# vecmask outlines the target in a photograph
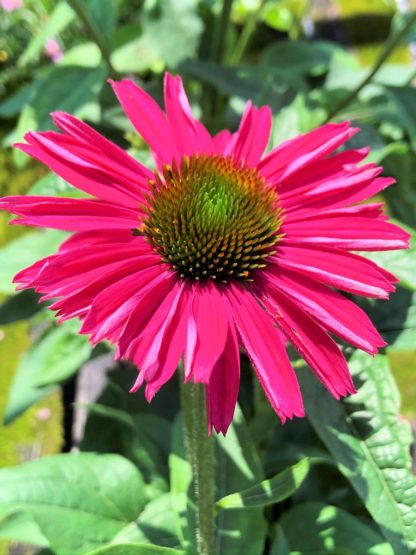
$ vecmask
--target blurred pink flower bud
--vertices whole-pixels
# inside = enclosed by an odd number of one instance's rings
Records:
[[[3,9],[8,12],[11,12],[17,10],[21,8],[23,4],[23,0],[0,0],[0,4]]]
[[[51,410],[47,407],[41,407],[36,413],[36,419],[42,422],[49,420],[51,418],[52,414]]]
[[[60,46],[58,42],[55,38],[50,38],[46,41],[45,45],[44,50],[46,56],[51,59],[53,63],[57,63],[62,59],[63,55],[63,53]]]

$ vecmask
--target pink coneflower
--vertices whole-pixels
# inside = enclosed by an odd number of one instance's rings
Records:
[[[22,0],[0,0],[0,4],[3,9],[8,12],[11,12],[20,9],[23,5],[23,4]]]
[[[240,382],[240,346],[246,351],[265,393],[281,420],[304,415],[301,392],[285,348],[289,340],[336,399],[355,391],[345,359],[330,333],[373,355],[385,344],[365,313],[335,288],[359,295],[385,299],[394,289],[395,277],[367,259],[350,252],[407,248],[408,236],[404,231],[388,222],[380,204],[357,204],[393,183],[393,179],[378,177],[382,170],[371,163],[360,165],[369,149],[335,151],[357,132],[349,123],[329,124],[285,142],[264,156],[272,121],[269,107],[257,108],[247,103],[238,132],[223,131],[213,137],[193,116],[180,77],[165,76],[165,113],[149,95],[129,80],[111,83],[129,119],[150,147],[158,169],[151,171],[75,117],[61,112],[52,115],[61,132],[28,133],[19,148],[47,165],[54,172],[93,198],[86,199],[22,196],[4,198],[0,205],[18,216],[14,223],[73,231],[57,253],[39,261],[14,277],[20,288],[32,287],[44,294],[44,299],[59,298],[51,307],[62,320],[75,317],[82,319],[81,333],[89,334],[93,343],[106,339],[116,344],[116,357],[133,361],[140,370],[132,392],[144,383],[148,401],[171,378],[183,356],[185,379],[206,384],[209,429],[225,433],[233,417]]]
[[[57,63],[62,60],[63,57],[63,53],[60,46],[58,42],[55,38],[48,38],[45,44],[44,50],[45,54],[53,63]]]

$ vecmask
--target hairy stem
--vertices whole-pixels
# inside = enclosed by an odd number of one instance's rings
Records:
[[[401,40],[411,28],[416,21],[416,12],[414,12],[408,19],[406,23],[402,26],[400,30],[388,39],[384,48],[377,59],[371,71],[356,88],[351,91],[345,98],[341,100],[329,114],[326,120],[326,122],[332,119],[355,99],[361,91],[375,76]]]
[[[214,555],[215,530],[214,521],[215,490],[214,469],[213,446],[212,437],[208,435],[207,428],[204,388],[202,384],[190,383],[181,385],[181,397],[185,426],[187,451],[193,474],[197,510],[196,521],[197,526],[196,539],[198,555]]]

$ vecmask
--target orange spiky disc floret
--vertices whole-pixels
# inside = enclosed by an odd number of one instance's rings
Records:
[[[155,180],[150,183],[152,193],[148,198],[148,206],[144,207],[146,216],[140,229],[155,249],[179,274],[182,278],[191,277],[197,280],[207,278],[227,282],[231,279],[250,280],[254,271],[265,266],[266,258],[275,252],[274,247],[280,237],[278,233],[283,219],[275,190],[268,186],[255,168],[251,169],[235,161],[232,157],[195,155],[190,158],[184,157],[179,165],[165,166],[161,174],[155,173]]]

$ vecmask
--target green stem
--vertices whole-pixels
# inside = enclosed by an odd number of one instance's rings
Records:
[[[211,59],[217,62],[221,62],[224,55],[224,48],[226,39],[226,35],[230,17],[233,0],[223,0],[223,4],[221,12],[217,20],[212,44],[211,53]]]
[[[231,55],[228,61],[230,65],[234,65],[239,64],[242,59],[249,44],[253,34],[256,28],[257,22],[265,5],[268,0],[261,0],[261,1],[257,9],[248,16],[245,23],[234,50]]]
[[[69,4],[75,12],[84,25],[91,39],[95,42],[101,53],[103,59],[107,65],[111,76],[117,78],[118,74],[112,64],[109,50],[105,39],[90,16],[85,6],[85,2],[81,2],[80,0],[67,0]]]
[[[212,437],[207,434],[207,426],[204,389],[203,384],[195,384],[191,382],[181,385],[181,398],[184,417],[187,451],[193,474],[197,510],[196,521],[197,528],[196,532],[197,548],[198,555],[214,555],[215,528],[214,523],[215,491],[213,445]]]
[[[411,28],[416,21],[416,12],[414,12],[400,30],[394,35],[388,39],[384,48],[377,59],[371,71],[356,88],[351,91],[345,98],[341,100],[329,114],[326,120],[326,122],[330,121],[336,115],[349,105],[358,95],[365,86],[370,83],[373,78],[378,72],[401,40]]]

